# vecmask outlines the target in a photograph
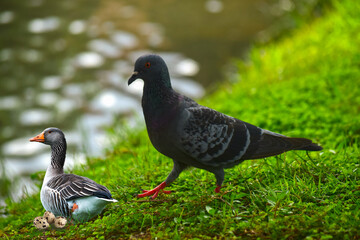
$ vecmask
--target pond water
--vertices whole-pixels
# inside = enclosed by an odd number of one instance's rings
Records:
[[[133,70],[134,60],[144,53],[154,52],[160,54],[168,64],[175,89],[193,98],[200,98],[225,78],[224,72],[233,57],[243,57],[254,38],[265,42],[269,37],[269,26],[287,12],[293,11],[295,5],[291,0],[269,1],[262,0],[232,1],[209,0],[189,1],[161,0],[157,1],[79,0],[64,0],[60,1],[32,0],[26,1],[2,1],[0,11],[0,173],[0,204],[4,204],[3,199],[9,196],[16,200],[25,193],[31,193],[37,189],[30,179],[30,174],[45,169],[49,163],[50,150],[48,146],[36,143],[30,143],[28,139],[36,135],[49,126],[55,126],[64,130],[69,147],[65,169],[71,169],[73,164],[85,162],[85,156],[100,156],[107,145],[104,128],[120,118],[126,118],[129,125],[137,125],[136,116],[142,117],[140,102],[142,90],[141,80],[136,82],[129,88],[126,81]]]

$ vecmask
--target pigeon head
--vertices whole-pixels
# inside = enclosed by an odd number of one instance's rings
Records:
[[[144,85],[152,85],[154,84],[158,86],[164,86],[168,88],[171,88],[170,78],[167,66],[164,60],[160,56],[154,54],[146,55],[140,57],[136,60],[135,65],[134,71],[132,75],[128,81],[128,86],[133,82],[138,79],[142,79],[144,81]]]
[[[64,134],[61,130],[57,128],[52,127],[44,130],[43,132],[36,136],[30,139],[31,142],[39,142],[43,143],[47,145],[53,145],[56,143],[63,142],[65,138]]]

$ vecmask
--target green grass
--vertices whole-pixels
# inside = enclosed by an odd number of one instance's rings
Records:
[[[360,237],[360,156],[359,152],[360,130],[360,5],[357,1],[346,0],[339,3],[334,2],[334,9],[320,19],[295,31],[292,35],[275,43],[254,48],[248,62],[238,61],[238,75],[232,84],[228,83],[213,95],[202,100],[203,104],[261,127],[295,137],[308,137],[321,144],[325,149],[320,152],[290,152],[277,157],[248,161],[226,171],[224,187],[221,194],[214,194],[215,178],[211,173],[197,169],[192,169],[183,173],[168,189],[175,191],[169,195],[161,195],[154,201],[133,197],[142,189],[153,188],[165,179],[172,167],[172,161],[159,153],[152,147],[144,130],[127,130],[120,124],[109,130],[109,137],[114,140],[114,147],[101,159],[89,159],[87,165],[75,168],[74,173],[87,176],[108,187],[119,202],[108,206],[101,216],[85,224],[71,225],[64,231],[54,231],[41,232],[32,227],[32,220],[44,212],[38,195],[28,196],[18,203],[8,202],[8,207],[4,210],[8,216],[0,221],[0,237],[12,239],[50,238],[81,239],[157,238],[162,239],[198,238],[202,239],[223,238],[326,239],[356,239]],[[33,176],[40,184],[44,173],[38,173]]]

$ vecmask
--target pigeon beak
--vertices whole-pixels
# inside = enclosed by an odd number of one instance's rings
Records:
[[[44,136],[44,132],[43,132],[38,135],[30,139],[29,138],[30,142],[45,142]]]
[[[129,85],[133,82],[139,78],[139,76],[138,78],[139,72],[135,71],[134,71],[132,75],[128,81],[128,85]]]

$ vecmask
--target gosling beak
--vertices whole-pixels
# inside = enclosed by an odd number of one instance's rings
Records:
[[[133,75],[129,78],[128,82],[128,86],[129,85],[137,79],[140,78],[138,77],[139,73],[140,72],[135,71],[131,74]]]
[[[43,132],[38,135],[28,140],[30,140],[30,142],[44,142],[45,141],[44,136],[44,132]]]

